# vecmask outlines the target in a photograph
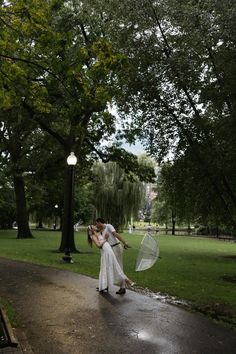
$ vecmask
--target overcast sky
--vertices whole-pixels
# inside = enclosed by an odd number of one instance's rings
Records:
[[[132,154],[138,155],[145,154],[145,151],[140,141],[135,142],[137,143],[131,145],[127,143],[123,143],[122,145],[122,149],[123,148],[129,152],[134,153]],[[108,111],[112,114],[117,118],[117,123],[116,121],[117,128],[119,128],[121,127],[119,115],[118,114],[115,106],[114,105],[108,107]]]
[[[122,146],[124,149],[136,155],[144,154],[145,152],[145,151],[142,145],[138,140],[136,143],[131,145],[127,143],[124,143]]]

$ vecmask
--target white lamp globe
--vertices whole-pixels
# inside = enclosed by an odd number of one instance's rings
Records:
[[[69,156],[67,158],[67,164],[71,166],[75,166],[77,162],[77,158],[74,153],[75,152],[71,152]]]

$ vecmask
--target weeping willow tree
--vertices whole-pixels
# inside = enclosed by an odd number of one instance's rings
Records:
[[[133,176],[132,181],[128,179],[123,169],[115,162],[110,162],[108,163],[98,163],[94,165],[95,185],[94,183],[95,197],[96,217],[103,217],[107,223],[108,222],[114,225],[118,229],[126,225],[131,218],[136,218],[145,196],[145,192],[144,185],[138,177]]]

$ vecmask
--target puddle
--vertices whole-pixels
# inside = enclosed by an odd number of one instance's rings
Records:
[[[153,292],[147,288],[144,288],[136,286],[133,291],[140,293],[160,302],[178,306],[190,311],[196,311],[202,313],[207,316],[218,322],[219,321],[235,329],[236,327],[236,322],[235,311],[229,306],[225,304],[214,304],[205,306],[201,305],[198,306],[189,301],[177,298],[178,297],[171,296],[157,292],[157,293]],[[235,280],[235,276],[233,276],[233,280]]]
[[[191,307],[191,303],[185,300],[172,296],[164,294],[157,292],[158,293],[153,292],[147,288],[137,287],[135,287],[134,291],[145,295],[148,296],[153,299],[157,300],[161,302],[170,304],[183,306],[187,307]]]

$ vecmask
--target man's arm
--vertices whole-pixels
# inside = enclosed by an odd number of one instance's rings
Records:
[[[127,242],[115,231],[112,232],[112,233],[124,246],[124,248],[128,248],[129,246]]]

